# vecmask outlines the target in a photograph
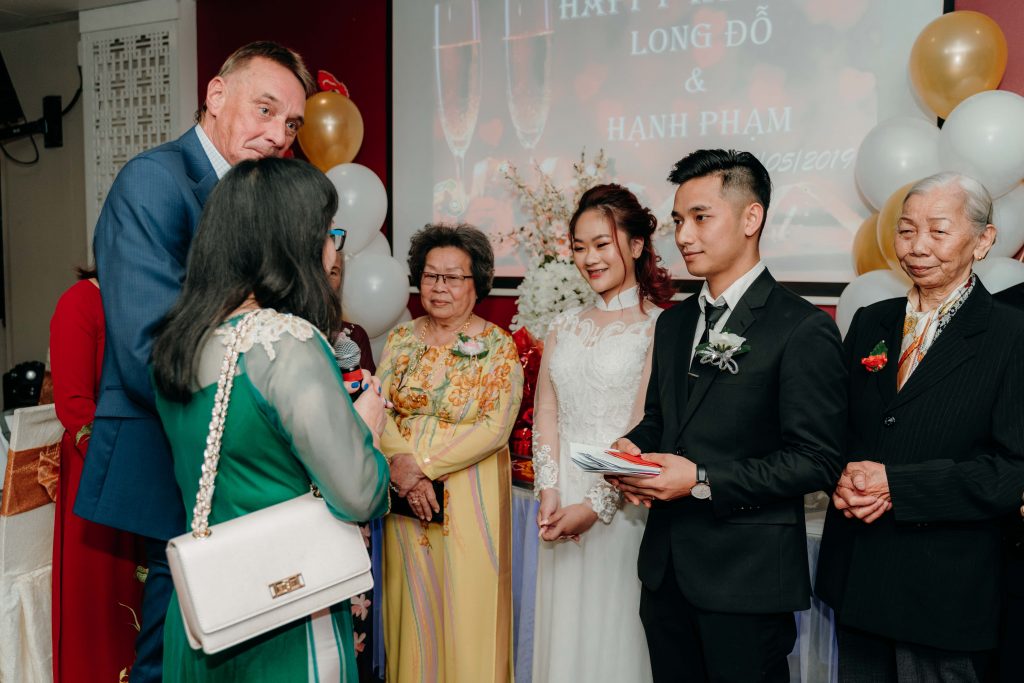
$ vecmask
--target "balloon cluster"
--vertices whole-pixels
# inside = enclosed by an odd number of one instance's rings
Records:
[[[906,116],[883,120],[868,133],[859,149],[855,169],[856,181],[865,200],[877,211],[863,222],[853,240],[853,261],[858,276],[841,294],[836,320],[844,335],[857,308],[888,298],[905,294],[910,285],[896,258],[894,243],[896,227],[907,192],[916,181],[941,171],[961,172],[982,182],[994,199],[994,221],[999,237],[987,258],[974,268],[989,289],[995,292],[1024,281],[1024,264],[1013,258],[1024,245],[1024,97],[996,89],[1007,65],[1007,44],[1003,32],[991,18],[975,11],[957,11],[945,14],[926,26],[913,44],[909,65],[910,79],[920,100],[938,117],[946,119],[942,128],[923,119]]]
[[[408,276],[406,267],[392,256],[388,239],[379,231],[387,215],[388,203],[387,191],[376,173],[364,166],[352,162],[359,150],[363,137],[363,120],[358,109],[348,96],[348,91],[329,74],[320,71],[321,88],[332,87],[330,91],[316,93],[307,99],[304,115],[305,120],[298,136],[299,143],[308,160],[323,171],[337,190],[339,203],[333,222],[347,232],[343,255],[344,261],[342,295],[343,318],[364,328],[370,338],[374,354],[378,359],[389,330],[397,323],[408,319]]]

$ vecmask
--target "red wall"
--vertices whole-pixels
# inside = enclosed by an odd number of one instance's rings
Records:
[[[955,4],[956,10],[973,10],[988,15],[998,23],[1003,31],[1008,43],[1008,64],[1000,89],[1024,94],[1024,5],[1018,0],[957,0]]]

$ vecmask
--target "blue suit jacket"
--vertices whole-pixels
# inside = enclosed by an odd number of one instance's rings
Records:
[[[149,369],[154,330],[178,297],[184,279],[188,250],[205,201],[218,179],[193,128],[178,139],[142,153],[128,162],[115,179],[98,221],[93,241],[106,319],[106,346],[94,426],[74,510],[75,514],[95,522],[158,539],[167,539],[186,531],[182,496],[175,482],[170,449],[155,409]]]

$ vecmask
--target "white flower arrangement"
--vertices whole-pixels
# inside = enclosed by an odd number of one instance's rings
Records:
[[[511,327],[513,331],[525,327],[535,338],[543,340],[553,319],[561,312],[575,306],[585,306],[592,303],[595,295],[592,289],[579,273],[575,265],[571,260],[555,257],[527,270],[519,289],[520,294],[517,300],[518,313],[513,317]]]
[[[514,165],[509,164],[505,176],[518,196],[522,210],[530,217],[528,223],[496,236],[499,243],[509,242],[526,251],[529,261],[519,292],[517,303],[518,312],[512,320],[511,329],[515,331],[524,327],[536,338],[543,339],[551,322],[557,314],[572,307],[590,305],[595,297],[594,292],[578,272],[572,259],[568,235],[568,223],[582,194],[602,181],[607,169],[607,160],[602,149],[590,164],[584,151],[573,165],[574,188],[571,193],[556,186],[553,177],[538,167],[534,167],[540,180],[536,189],[527,185]]]

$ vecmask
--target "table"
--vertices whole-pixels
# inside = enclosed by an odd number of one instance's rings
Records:
[[[514,485],[512,501],[513,543],[512,567],[513,583],[514,651],[515,683],[531,683],[535,594],[535,581],[537,566],[538,530],[536,524],[536,513],[538,504],[530,490]],[[811,609],[795,613],[798,636],[793,652],[788,656],[792,683],[837,683],[837,653],[832,612],[830,608],[813,596]],[[808,557],[811,576],[815,575],[825,512],[807,513]]]

